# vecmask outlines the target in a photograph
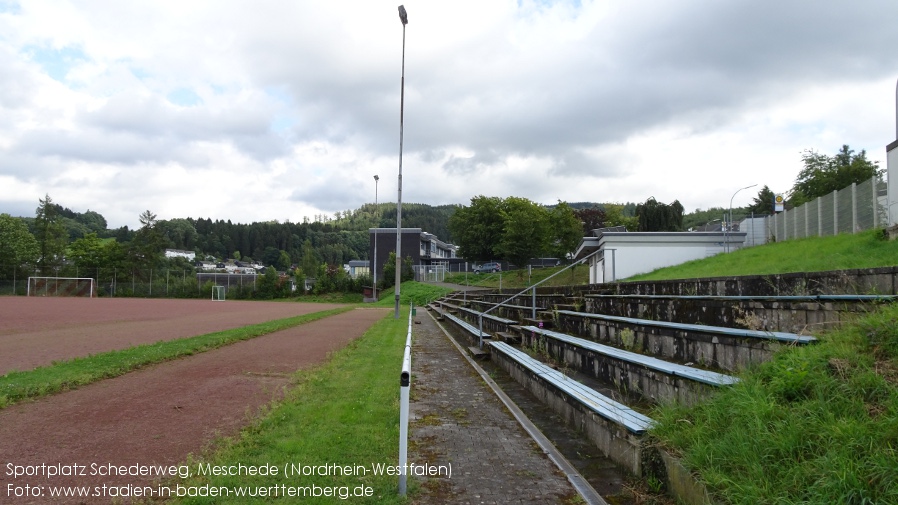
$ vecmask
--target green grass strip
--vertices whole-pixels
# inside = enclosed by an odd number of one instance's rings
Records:
[[[295,378],[295,385],[280,402],[272,406],[267,414],[234,438],[221,442],[217,451],[186,463],[192,477],[168,484],[174,491],[178,485],[214,494],[223,488],[268,495],[264,497],[189,497],[178,499],[173,503],[197,504],[212,503],[332,503],[339,502],[381,504],[407,503],[397,495],[398,476],[376,475],[370,469],[377,464],[397,466],[399,427],[399,376],[408,322],[408,307],[404,306],[399,320],[389,314],[372,326],[364,335],[333,354],[328,362],[318,367],[298,372]],[[197,476],[198,468],[215,467],[278,467],[278,475],[272,476]],[[312,466],[339,465],[355,468],[350,474],[296,476],[284,476],[284,464]],[[413,479],[409,477],[409,493],[414,493]],[[363,476],[358,466],[369,469]],[[289,497],[289,489],[300,496]],[[358,491],[371,496],[355,496]]]
[[[218,348],[229,344],[275,332],[352,310],[355,306],[338,308],[197,336],[148,344],[76,358],[27,371],[12,371],[0,377],[0,409],[28,399],[32,399],[83,386],[97,381],[122,375],[146,366]]]
[[[423,307],[432,301],[441,297],[453,291],[452,289],[446,287],[414,281],[407,281],[400,284],[400,301],[401,307],[408,307],[411,302],[417,307]],[[378,292],[378,302],[368,306],[386,307],[395,307],[395,288],[392,287]]]

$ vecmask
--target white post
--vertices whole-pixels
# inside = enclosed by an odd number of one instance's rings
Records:
[[[857,214],[857,200],[856,183],[852,182],[851,187],[851,191],[852,205],[851,203],[852,211],[852,229],[849,233],[855,233],[858,231]]]

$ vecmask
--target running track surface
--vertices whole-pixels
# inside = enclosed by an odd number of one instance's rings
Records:
[[[54,362],[138,345],[199,335],[335,308],[340,305],[285,302],[224,301],[170,299],[42,297],[0,297],[0,375],[16,370],[22,371],[48,365]]]
[[[0,478],[0,503],[79,503],[79,500],[20,499],[6,496],[7,484],[55,486],[152,485],[151,477],[57,477],[50,480],[39,477],[13,479],[6,475],[6,465],[77,464],[149,465],[182,463],[191,454],[199,453],[219,436],[231,436],[248,423],[260,407],[281,396],[294,371],[323,362],[329,354],[362,335],[373,323],[389,314],[388,309],[356,309],[351,311],[207,352],[160,364],[74,390],[0,410],[0,460],[4,465]],[[299,304],[251,304],[258,311],[265,312],[269,305],[281,305],[294,311],[303,310]],[[158,322],[160,318],[131,316],[137,325]],[[107,324],[127,328],[127,324],[108,314]],[[329,306],[315,305],[303,308],[307,312],[323,310]],[[59,332],[58,323],[46,322],[47,331]],[[96,308],[88,304],[98,302],[86,300],[83,307]],[[91,499],[90,503],[105,503],[109,501]],[[214,302],[226,307],[234,302]],[[207,316],[198,308],[199,316]]]

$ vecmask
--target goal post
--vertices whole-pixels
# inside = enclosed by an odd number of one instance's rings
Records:
[[[96,280],[92,278],[64,277],[40,277],[34,276],[28,278],[28,284],[26,294],[28,296],[62,296],[85,297],[93,298],[97,295]]]
[[[212,288],[212,301],[225,301],[225,286],[221,285],[214,285]]]

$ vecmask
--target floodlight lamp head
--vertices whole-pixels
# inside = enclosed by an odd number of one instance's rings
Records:
[[[376,182],[379,181],[379,177],[378,175],[374,175],[374,179]]]
[[[408,24],[408,19],[406,10],[403,5],[398,6],[399,15],[400,19],[403,25],[404,25]]]

